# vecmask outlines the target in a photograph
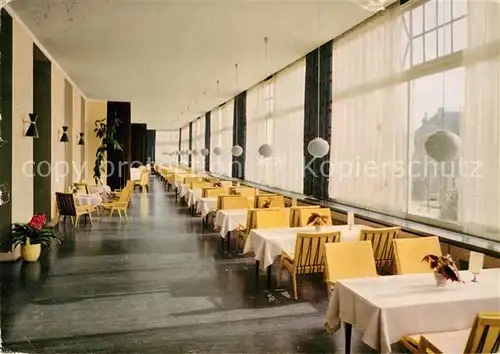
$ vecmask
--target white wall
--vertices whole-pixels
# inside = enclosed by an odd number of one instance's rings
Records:
[[[13,22],[13,104],[12,127],[12,199],[12,216],[13,222],[26,222],[31,218],[33,211],[33,198],[34,190],[32,173],[33,169],[31,162],[33,161],[33,138],[25,137],[24,135],[29,125],[23,121],[30,120],[28,114],[33,112],[33,42],[31,36],[20,22],[14,19]]]

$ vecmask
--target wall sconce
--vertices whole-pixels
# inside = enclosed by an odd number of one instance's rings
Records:
[[[67,133],[67,132],[69,128],[68,126],[63,126],[62,129],[62,135],[60,139],[60,142],[65,142],[63,143],[69,142],[69,137]]]
[[[79,138],[78,145],[82,145],[83,147],[84,143],[84,133],[79,133]]]
[[[29,115],[30,119],[29,121],[25,121],[25,123],[30,123],[30,125],[28,129],[25,134],[26,137],[38,138],[39,136],[36,123],[38,118],[38,114],[34,113],[30,113]]]

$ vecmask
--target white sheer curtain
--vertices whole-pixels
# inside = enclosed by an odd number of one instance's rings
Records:
[[[181,155],[181,165],[187,166],[188,164],[188,156],[186,152],[189,151],[189,126],[186,126],[181,129],[181,151],[185,152]]]
[[[192,166],[197,170],[204,170],[205,165],[205,159],[203,155],[201,155],[201,151],[205,146],[205,117],[202,117],[193,122],[193,138],[192,149],[197,153],[192,155]]]
[[[214,109],[211,113],[211,140],[210,171],[222,175],[231,176],[232,157],[231,153],[231,149],[233,145],[232,136],[233,138],[233,125],[234,103],[234,98],[218,108]],[[216,147],[220,148],[221,154],[216,156],[213,152]]]
[[[179,142],[179,130],[157,130],[156,134],[155,153],[157,157],[157,161],[161,164],[177,164],[178,160],[178,156],[174,152],[178,150]]]
[[[272,144],[272,138],[269,131],[271,129],[270,120],[267,121],[268,126],[266,130],[266,118],[270,117],[272,106],[270,103],[272,97],[270,92],[272,87],[270,82],[272,79],[259,84],[247,91],[246,114],[247,124],[246,128],[245,167],[245,179],[266,185],[270,185],[272,181],[272,160],[267,161],[261,158],[258,152],[259,147],[265,143]]]
[[[272,78],[254,87],[247,92],[247,122],[246,145],[245,179],[273,187],[302,193],[304,168],[303,151],[305,82],[305,59],[301,59],[278,73]],[[273,155],[267,159],[263,159],[258,152],[259,147],[265,143],[271,144],[273,151]]]
[[[402,29],[397,13],[388,11],[368,24],[347,35],[333,44],[333,87],[332,126],[329,192],[331,198],[359,206],[398,213],[406,213],[407,189],[406,177],[407,161],[407,119],[408,103],[407,84],[398,84],[401,68],[400,54]]]
[[[465,90],[464,111],[462,116],[460,129],[462,168],[458,179],[459,217],[459,222],[467,232],[481,235],[486,237],[499,239],[500,227],[500,66],[500,5],[497,1],[470,2],[468,12],[467,40],[468,46],[464,56],[465,76]]]
[[[271,118],[273,126],[272,131],[272,137],[274,178],[271,182],[272,186],[286,190],[303,193],[304,163],[303,151],[304,129],[305,73],[305,58],[296,62],[278,73],[275,78],[274,85],[274,107]]]

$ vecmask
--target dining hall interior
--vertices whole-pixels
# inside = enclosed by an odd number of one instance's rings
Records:
[[[500,353],[500,2],[491,0],[376,0],[266,1],[4,0],[0,2],[0,350],[29,353]]]

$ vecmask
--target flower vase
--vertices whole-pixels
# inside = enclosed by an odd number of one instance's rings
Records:
[[[446,285],[448,282],[448,280],[441,274],[437,272],[434,272],[435,282],[436,280],[436,286],[441,287],[446,286]]]
[[[38,259],[41,253],[41,245],[39,244],[30,244],[30,241],[28,237],[26,244],[21,246],[21,255],[23,260],[29,262],[36,262]]]

